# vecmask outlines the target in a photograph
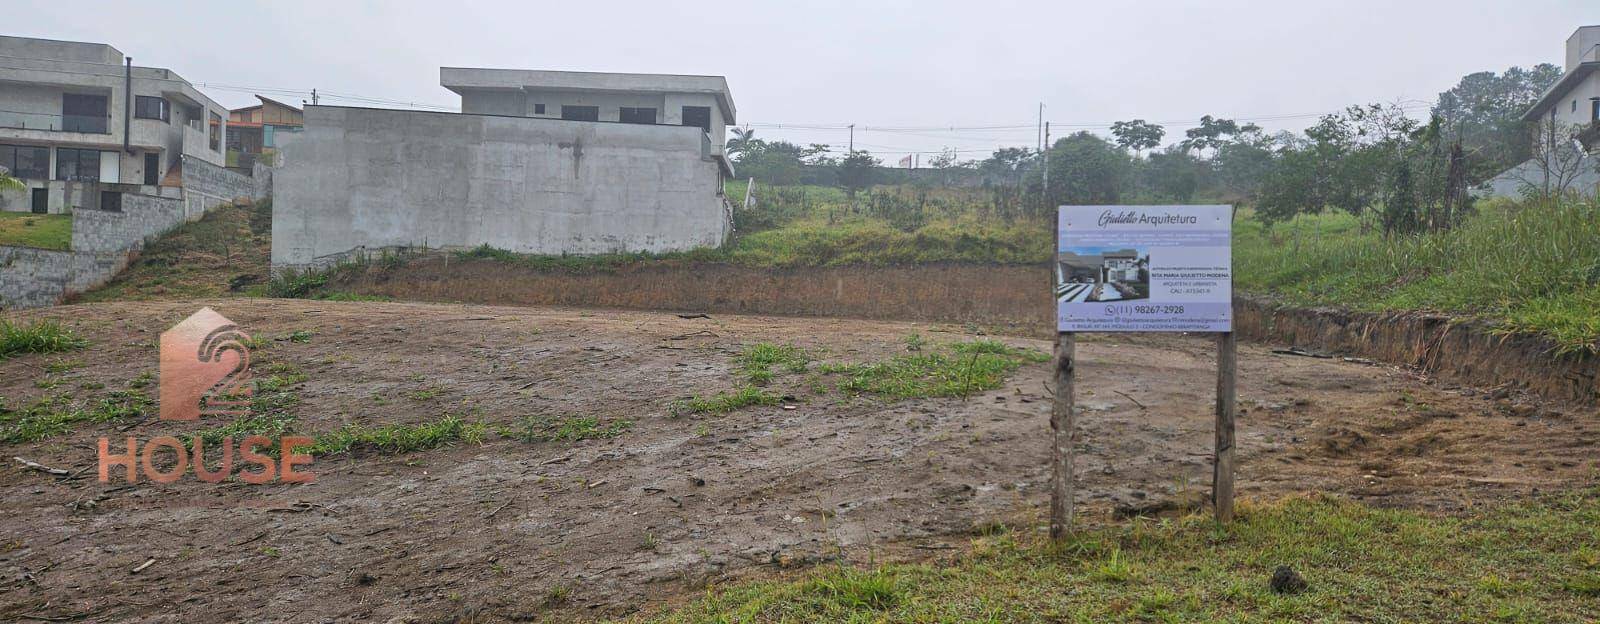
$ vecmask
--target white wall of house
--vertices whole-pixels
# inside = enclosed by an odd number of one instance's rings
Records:
[[[1600,72],[1591,72],[1587,77],[1561,96],[1546,115],[1563,125],[1585,125],[1595,121],[1594,102],[1600,101]]]

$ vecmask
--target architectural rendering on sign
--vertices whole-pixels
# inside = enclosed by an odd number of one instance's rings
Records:
[[[406,247],[467,248],[484,245],[527,254],[592,254],[618,252],[662,252],[720,245],[731,231],[731,208],[722,195],[722,182],[734,172],[722,149],[725,126],[735,122],[735,110],[726,82],[722,77],[444,68],[440,83],[461,96],[462,114],[327,106],[306,107],[304,134],[282,144],[273,227],[273,266],[278,268],[324,265],[354,253]]]

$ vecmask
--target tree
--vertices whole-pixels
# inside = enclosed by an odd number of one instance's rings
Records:
[[[1133,150],[1137,154],[1142,154],[1143,150],[1159,146],[1165,134],[1164,128],[1160,125],[1148,123],[1140,118],[1129,121],[1119,121],[1112,124],[1111,130],[1117,144],[1125,149]]]
[[[1120,200],[1131,177],[1132,163],[1127,153],[1108,141],[1087,131],[1081,131],[1058,140],[1050,149],[1049,163],[1050,173],[1048,194],[1043,207],[1048,212],[1055,206],[1065,204],[1113,204]],[[1042,184],[1042,176],[1030,176],[1030,184]]]
[[[1552,119],[1544,119],[1535,124],[1531,159],[1511,172],[1511,177],[1519,181],[1524,195],[1546,199],[1565,195],[1583,173],[1594,168],[1578,138],[1579,128]]]
[[[27,189],[26,185],[16,178],[12,176],[7,168],[0,166],[0,191],[23,191]]]
[[[750,144],[754,140],[754,131],[751,129],[734,127],[732,130],[733,137],[728,140],[725,151],[731,158],[743,152]]]
[[[1254,124],[1248,123],[1241,125],[1233,120],[1216,118],[1210,115],[1204,115],[1200,121],[1201,126],[1185,130],[1186,139],[1179,144],[1181,148],[1187,151],[1197,151],[1217,148],[1228,142],[1231,138],[1241,134],[1259,132],[1260,128]]]
[[[1405,158],[1396,162],[1382,210],[1382,226],[1386,236],[1392,236],[1396,234],[1410,234],[1418,231],[1420,222],[1416,190],[1412,180],[1411,164]]]
[[[840,161],[838,177],[840,183],[853,198],[858,190],[871,187],[875,183],[876,169],[881,163],[878,159],[873,157],[866,150],[856,150],[851,152]]]
[[[1184,203],[1190,202],[1209,173],[1210,164],[1180,149],[1173,147],[1161,152],[1152,153],[1143,165],[1141,170],[1142,186],[1160,200]]]
[[[1468,176],[1475,184],[1533,158],[1534,123],[1522,121],[1521,117],[1562,74],[1560,67],[1549,64],[1540,64],[1530,68],[1512,67],[1500,74],[1487,71],[1470,74],[1462,78],[1454,88],[1439,94],[1431,113],[1440,119],[1444,143],[1461,142],[1466,155]]]

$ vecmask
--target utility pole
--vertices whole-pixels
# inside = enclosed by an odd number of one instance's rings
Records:
[[[319,96],[317,92],[317,89],[313,88],[311,92],[312,100],[311,102],[314,106],[319,104]]]
[[[1049,146],[1049,138],[1050,134],[1049,123],[1045,122],[1043,126],[1043,140],[1044,144],[1043,155],[1043,200],[1047,212],[1049,208],[1049,173],[1050,175],[1049,160],[1050,153]]]
[[[850,153],[854,153],[853,144],[853,132],[855,124],[854,123],[848,125],[850,131],[849,138],[849,147],[848,149]]]
[[[1044,105],[1041,101],[1038,106],[1038,125],[1036,131],[1036,151],[1042,151],[1043,141],[1043,127],[1044,123],[1042,119],[1043,115]]]

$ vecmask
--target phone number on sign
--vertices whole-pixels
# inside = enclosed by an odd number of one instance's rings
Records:
[[[1106,305],[1105,310],[1105,315],[1110,316],[1125,314],[1184,314],[1184,306],[1180,305]]]

